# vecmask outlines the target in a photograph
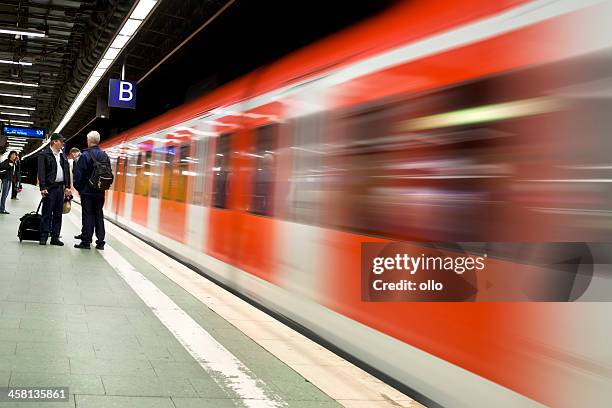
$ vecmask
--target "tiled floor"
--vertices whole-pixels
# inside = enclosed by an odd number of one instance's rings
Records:
[[[1,260],[0,265],[0,386],[68,386],[72,395],[68,403],[39,403],[32,406],[93,408],[104,407],[152,408],[157,407],[229,407],[245,405],[230,390],[222,388],[194,359],[142,301],[105,261],[96,250],[85,251],[71,248],[78,229],[64,216],[62,235],[65,247],[39,246],[37,242],[19,242],[16,235],[20,216],[35,208],[36,192],[27,188],[18,201],[10,200],[7,206],[11,214],[0,217]],[[186,292],[110,237],[109,243],[204,328],[246,362],[262,382],[263,389],[280,398],[279,406],[314,407],[332,407],[338,404]],[[13,403],[16,407],[27,408],[31,403]],[[0,403],[0,407],[9,407],[12,403]]]
[[[114,237],[107,237],[108,245],[165,295],[243,364],[256,378],[257,386],[268,399],[252,400],[239,395],[213,372],[209,371],[190,354],[176,337],[97,250],[78,250],[73,248],[73,236],[78,233],[74,217],[65,216],[62,232],[65,247],[39,246],[37,242],[19,242],[16,236],[20,216],[36,207],[39,193],[27,185],[19,201],[9,200],[7,207],[11,214],[0,217],[0,386],[70,387],[70,401],[62,403],[0,403],[0,407],[26,407],[133,408],[169,408],[259,406],[297,407],[302,408],[341,406],[337,402],[268,351],[249,336],[249,326],[243,322],[241,328],[220,316]],[[280,342],[279,337],[272,332],[269,342]],[[299,362],[307,364],[306,357],[295,355]],[[234,310],[241,313],[239,304]]]

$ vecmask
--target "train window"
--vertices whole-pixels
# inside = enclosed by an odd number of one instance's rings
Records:
[[[126,182],[127,159],[126,157],[120,157],[118,160],[118,169],[119,179],[119,191],[121,192],[125,192]]]
[[[287,201],[287,214],[291,220],[308,224],[315,224],[319,218],[318,211],[321,195],[320,182],[323,148],[320,144],[322,133],[322,115],[319,113],[295,119],[292,124],[292,128],[294,136],[292,146],[290,146],[293,166],[289,186]]]
[[[547,137],[560,139],[560,134],[550,131],[558,116],[546,97],[534,97],[535,86],[511,86],[507,78],[494,77],[464,84],[410,99],[388,102],[375,108],[365,107],[359,112],[342,112],[335,122],[344,138],[331,149],[329,159],[336,171],[335,183],[326,184],[330,197],[335,193],[341,200],[336,200],[340,216],[329,218],[329,223],[340,228],[367,234],[417,241],[473,242],[503,240],[515,233],[516,227],[526,215],[512,200],[516,200],[516,178],[529,178],[536,168],[537,151],[549,153],[552,148],[541,149]],[[522,114],[513,109],[518,105],[534,109],[535,115],[526,110]]]
[[[229,183],[231,175],[230,163],[231,143],[232,138],[230,134],[223,134],[218,138],[213,170],[214,177],[213,182],[212,201],[212,205],[217,208],[227,208],[227,201],[229,190]]]
[[[273,191],[276,162],[275,152],[278,129],[278,124],[271,124],[256,129],[256,142],[255,163],[254,182],[252,194],[250,212],[255,214],[268,216],[272,215],[273,207]]]
[[[143,196],[148,196],[149,192],[150,165],[150,164],[151,151],[145,152],[139,152],[136,167],[135,194]]]
[[[163,164],[162,162],[164,157],[163,148],[158,147],[153,150],[152,156],[153,160],[149,159],[149,161],[151,164],[150,170],[153,176],[151,182],[150,193],[150,197],[157,198],[159,197],[160,190],[161,176],[161,171],[160,169]]]
[[[125,170],[126,174],[125,180],[126,184],[126,193],[133,193],[134,189],[136,174],[137,156],[130,154],[126,159],[126,166]]]
[[[135,184],[134,193],[137,195],[142,195],[143,176],[144,171],[143,170],[143,152],[139,152],[137,156],[134,172],[136,175],[135,180]]]
[[[118,158],[116,158],[111,159],[111,164],[113,171],[114,176],[115,174],[115,179],[112,186],[114,192],[118,191],[119,167],[118,162],[119,164],[119,160]]]
[[[163,181],[162,190],[162,199],[171,200],[173,199],[172,191],[174,179],[173,175],[174,153],[175,146],[167,146],[164,159],[162,162]]]
[[[190,143],[185,143],[180,146],[178,169],[176,176],[176,195],[175,200],[181,202],[185,202],[187,197],[188,179],[190,173],[189,170],[190,158],[189,160],[190,150]]]
[[[195,176],[192,191],[191,203],[197,205],[204,205],[205,184],[206,168],[208,145],[209,139],[198,139],[195,143],[195,152],[191,159],[194,164]]]

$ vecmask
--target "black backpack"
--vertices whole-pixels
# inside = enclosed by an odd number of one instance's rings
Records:
[[[102,191],[108,190],[111,186],[114,180],[114,177],[109,159],[102,162],[99,162],[95,157],[91,150],[88,153],[93,162],[93,170],[89,180],[90,185],[95,189]]]

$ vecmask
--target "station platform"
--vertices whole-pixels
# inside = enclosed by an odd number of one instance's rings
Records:
[[[257,407],[417,407],[421,405],[208,280],[107,221],[107,245],[104,251],[75,249],[73,236],[80,232],[80,214],[78,204],[63,218],[62,237],[65,247],[41,246],[32,241],[20,243],[16,235],[21,215],[36,209],[40,196],[35,186],[25,186],[18,200],[7,199],[8,214],[0,216],[0,242],[2,257],[0,271],[0,387],[69,387],[69,400],[65,402],[0,402],[0,407],[25,407],[134,408]]]

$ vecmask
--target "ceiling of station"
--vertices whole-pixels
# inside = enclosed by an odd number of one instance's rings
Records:
[[[91,65],[95,64],[136,0],[0,0],[0,118],[2,125],[26,125],[51,131],[64,114],[77,91],[91,71]],[[32,142],[23,147],[23,152],[30,150],[39,142]],[[6,149],[7,140],[4,136],[0,142],[0,150]]]
[[[112,121],[96,125],[115,126],[111,133],[147,119],[146,114],[182,104],[182,95],[206,92],[212,86],[219,85],[306,44],[369,15],[392,1],[364,2],[315,0],[291,2],[284,0],[268,0],[264,3],[244,0],[0,0],[0,121],[0,125],[19,125],[45,129],[49,134],[56,129],[126,20],[141,2],[155,3],[154,11],[144,21],[61,131],[68,138],[81,134],[96,118],[97,97],[106,97],[108,78],[118,78],[124,64],[127,79],[146,82],[149,94],[152,88],[163,90],[168,81],[161,77],[171,73],[180,89],[166,91],[178,94],[166,99],[161,90],[157,105],[145,104],[126,121],[124,113],[115,112]],[[41,143],[30,138],[26,145],[10,144],[7,136],[0,136],[0,153],[14,149],[26,154],[36,149]],[[202,66],[194,64],[203,54],[217,56]],[[204,81],[209,77],[220,77],[217,81]],[[210,82],[207,89],[202,84]],[[179,48],[181,53],[173,54]]]

